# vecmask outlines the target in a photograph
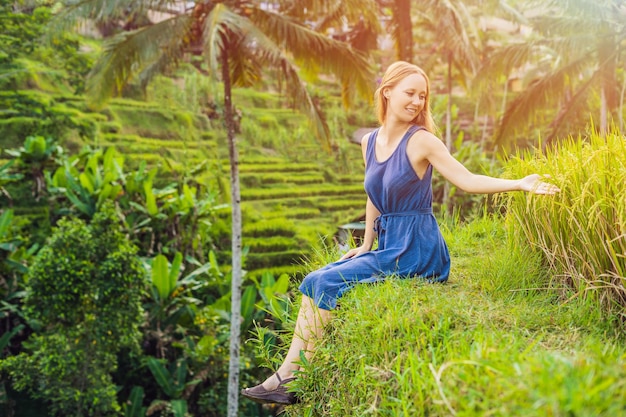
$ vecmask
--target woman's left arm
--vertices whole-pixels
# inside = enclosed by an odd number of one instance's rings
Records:
[[[557,186],[541,181],[541,176],[537,174],[533,174],[520,179],[515,180],[496,178],[472,173],[463,165],[450,154],[443,142],[433,135],[425,131],[420,137],[421,152],[426,160],[449,181],[462,190],[469,193],[493,193],[511,191],[525,191],[532,192],[536,194],[553,194],[560,191]]]

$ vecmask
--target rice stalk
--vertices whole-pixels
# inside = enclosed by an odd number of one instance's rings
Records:
[[[516,243],[541,252],[551,277],[550,287],[567,288],[569,294],[562,294],[570,298],[584,297],[592,300],[607,316],[616,315],[626,319],[626,140],[617,131],[605,136],[593,134],[588,138],[567,138],[544,152],[519,154],[506,165],[507,174],[514,178],[536,172],[550,175],[548,180],[560,188],[561,192],[554,196],[541,196],[523,193],[510,193],[501,199],[507,213],[506,228]]]

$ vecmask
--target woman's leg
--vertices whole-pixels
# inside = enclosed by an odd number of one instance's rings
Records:
[[[324,327],[329,321],[331,317],[331,311],[318,308],[312,298],[303,295],[301,304],[294,330],[294,333],[291,344],[283,362],[277,372],[281,379],[291,378],[295,371],[299,369],[299,365],[296,362],[300,360],[300,352],[304,350],[307,360],[313,354],[314,342],[322,336]],[[262,383],[263,387],[267,390],[275,389],[279,383],[278,379],[274,374]]]

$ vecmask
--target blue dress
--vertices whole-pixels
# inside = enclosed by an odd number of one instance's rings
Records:
[[[450,259],[448,250],[432,212],[432,165],[429,165],[423,178],[419,178],[412,167],[406,152],[407,143],[411,136],[423,127],[411,126],[407,131],[392,155],[386,161],[378,162],[375,155],[375,147],[378,130],[374,131],[369,139],[366,152],[365,191],[372,202],[381,214],[374,222],[374,228],[378,238],[378,247],[357,257],[335,262],[308,274],[303,280],[299,288],[303,294],[315,300],[317,306],[323,309],[330,310],[336,307],[338,298],[355,285],[359,283],[371,283],[384,280],[386,276],[393,275],[404,277],[421,277],[430,281],[445,282],[448,278],[450,267]]]

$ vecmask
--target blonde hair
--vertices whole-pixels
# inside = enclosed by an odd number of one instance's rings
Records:
[[[434,134],[437,129],[431,114],[430,103],[430,84],[429,79],[425,72],[418,66],[402,61],[397,61],[388,67],[383,77],[379,86],[374,93],[374,97],[376,108],[377,117],[380,124],[383,125],[387,114],[387,109],[388,105],[387,100],[384,96],[383,90],[387,88],[392,88],[407,76],[414,74],[418,74],[424,77],[426,84],[426,96],[423,110],[411,121],[414,124],[425,127],[428,131]]]

